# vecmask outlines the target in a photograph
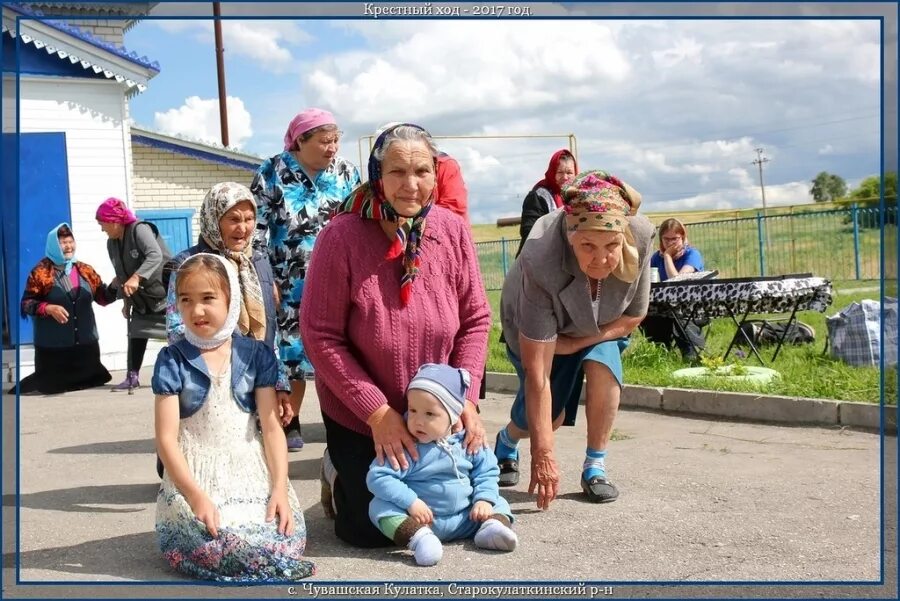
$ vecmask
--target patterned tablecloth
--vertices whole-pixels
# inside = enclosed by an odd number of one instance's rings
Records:
[[[786,277],[780,278],[762,278],[754,281],[748,278],[687,281],[682,283],[656,284],[651,285],[649,315],[669,315],[675,311],[680,317],[705,318],[725,317],[731,315],[740,316],[748,313],[785,313],[793,311],[796,305],[797,311],[810,310],[824,312],[832,302],[833,290],[830,280],[819,277]]]

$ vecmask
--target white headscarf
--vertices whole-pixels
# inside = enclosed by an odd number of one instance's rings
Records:
[[[226,320],[219,330],[209,338],[201,338],[195,335],[189,327],[185,326],[185,337],[190,344],[202,349],[214,349],[228,341],[236,329],[240,313],[241,301],[241,295],[237,270],[232,262],[222,256],[209,253],[199,253],[187,259],[179,268],[179,272],[199,257],[212,257],[223,265],[228,274],[229,286],[229,304]]]

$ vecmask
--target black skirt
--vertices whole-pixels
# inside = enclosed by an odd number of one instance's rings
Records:
[[[34,393],[53,394],[102,386],[111,380],[111,375],[101,362],[98,342],[62,348],[42,347],[35,347],[35,372],[20,381],[19,386],[20,394]],[[17,391],[15,386],[9,391],[12,395]]]

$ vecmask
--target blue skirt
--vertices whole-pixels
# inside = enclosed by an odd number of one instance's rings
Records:
[[[554,422],[566,408],[576,391],[580,397],[583,374],[582,363],[586,361],[593,361],[607,366],[621,387],[623,383],[621,353],[629,344],[629,338],[619,338],[614,340],[606,341],[569,355],[555,355],[551,367],[550,381],[552,402],[552,418]],[[519,388],[510,413],[512,423],[522,430],[528,430],[525,402],[525,376],[519,357],[507,346],[507,356],[515,368],[519,381]],[[567,421],[574,424],[576,406],[568,410]]]

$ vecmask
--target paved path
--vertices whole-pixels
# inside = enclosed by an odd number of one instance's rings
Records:
[[[879,436],[843,429],[799,428],[676,417],[637,411],[621,411],[616,427],[618,436],[610,447],[609,468],[622,494],[616,503],[597,506],[583,502],[577,480],[584,450],[583,413],[575,428],[564,428],[556,438],[563,479],[562,495],[547,513],[538,512],[524,482],[503,492],[515,511],[521,548],[509,555],[478,551],[470,542],[448,544],[441,565],[428,569],[418,568],[407,554],[394,550],[355,550],[336,539],[318,503],[318,470],[325,439],[315,398],[310,398],[302,411],[306,448],[290,455],[290,476],[304,507],[309,536],[308,556],[318,564],[318,580],[411,581],[415,580],[718,581],[876,581],[880,578]],[[161,581],[185,583],[159,556],[153,531],[157,478],[154,470],[151,393],[143,388],[132,397],[99,389],[50,397],[22,397],[20,418],[21,482],[20,576],[23,581]],[[99,588],[71,590],[71,595],[234,596],[286,596],[286,588],[218,589],[178,587]],[[12,534],[15,499],[4,485],[4,596],[60,596],[63,590],[29,586],[10,589],[15,578]],[[768,586],[737,589],[708,588],[662,589],[662,596],[785,596],[790,590]],[[483,404],[483,414],[491,439],[506,418],[511,396],[491,395]],[[888,532],[887,574],[896,599],[896,517]],[[886,438],[886,480],[896,492],[896,438]],[[871,596],[879,590],[834,587],[822,596]],[[4,474],[11,475],[14,437],[4,438]],[[654,589],[616,587],[614,595],[655,596]],[[4,424],[14,420],[14,399],[4,398]],[[896,494],[889,497],[885,516],[896,516]],[[818,596],[815,589],[794,587],[797,596]]]

